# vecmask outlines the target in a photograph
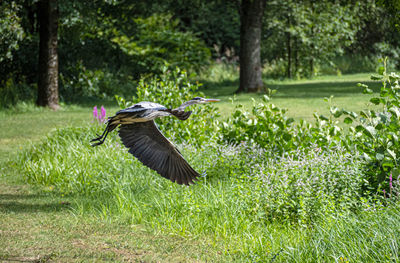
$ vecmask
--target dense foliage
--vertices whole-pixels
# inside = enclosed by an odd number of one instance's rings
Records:
[[[177,1],[100,1],[92,2],[70,1],[59,1],[60,16],[59,23],[59,41],[58,45],[60,78],[60,93],[62,101],[75,101],[90,97],[111,98],[116,93],[124,95],[131,94],[142,75],[161,73],[163,67],[173,68],[177,66],[191,72],[200,70],[209,64],[211,56],[217,61],[236,64],[238,60],[240,37],[240,16],[237,3],[230,1],[215,1],[182,0]],[[373,71],[377,56],[390,56],[393,62],[391,67],[396,67],[400,56],[399,45],[400,38],[395,26],[397,17],[389,15],[395,7],[382,1],[377,6],[373,0],[359,2],[305,1],[287,1],[283,4],[278,1],[268,1],[264,16],[263,39],[261,44],[264,75],[270,78],[300,78],[322,73],[336,74],[352,72]],[[0,94],[2,98],[0,107],[10,106],[19,101],[34,99],[37,87],[39,30],[36,15],[37,1],[21,1],[8,0],[1,3],[0,20],[1,43],[0,48]]]
[[[239,144],[243,142],[249,142],[257,144],[270,151],[271,156],[280,155],[298,149],[304,149],[311,152],[315,148],[325,150],[334,147],[345,147],[349,153],[355,155],[360,154],[365,163],[364,168],[368,185],[365,185],[364,190],[374,193],[384,191],[391,191],[392,181],[399,178],[398,164],[400,151],[399,137],[400,125],[400,115],[399,108],[400,104],[399,87],[400,77],[394,73],[388,74],[384,65],[380,70],[381,75],[372,75],[373,80],[382,80],[382,86],[378,97],[371,98],[371,103],[382,106],[379,110],[367,109],[357,113],[331,106],[329,118],[315,113],[315,123],[311,124],[304,121],[297,123],[285,115],[285,110],[279,108],[272,104],[267,104],[268,97],[264,97],[264,102],[254,106],[251,114],[241,109],[242,105],[238,105],[236,110],[228,120],[224,122],[221,130],[222,134],[222,140],[231,143]],[[367,86],[361,83],[364,93],[373,93]],[[350,127],[347,132],[344,128],[345,124],[357,124]]]

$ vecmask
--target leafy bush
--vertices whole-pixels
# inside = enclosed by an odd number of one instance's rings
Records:
[[[220,175],[217,180],[221,180],[221,174],[228,180],[234,180],[234,194],[242,200],[241,204],[254,221],[266,222],[264,221],[294,222],[306,225],[316,222],[318,218],[330,214],[334,214],[339,211],[343,212],[362,207],[364,200],[362,192],[367,183],[362,172],[362,163],[358,156],[350,155],[344,148],[337,148],[323,151],[315,145],[310,152],[302,149],[278,157],[268,157],[266,150],[244,143],[239,146],[231,147],[221,146],[218,151],[209,157],[212,165],[211,174]]]
[[[245,142],[254,143],[269,151],[272,156],[280,156],[285,153],[295,151],[300,148],[306,151],[313,150],[313,145],[324,150],[334,147],[345,147],[348,152],[354,155],[360,155],[365,162],[365,172],[369,175],[365,178],[369,181],[368,187],[364,189],[366,196],[371,191],[375,193],[383,188],[387,192],[392,191],[391,182],[398,179],[400,171],[397,167],[400,160],[400,144],[399,140],[400,134],[400,76],[394,73],[386,74],[386,64],[380,68],[380,75],[373,76],[372,80],[381,80],[383,83],[379,97],[370,98],[371,103],[382,106],[381,110],[367,109],[357,113],[330,106],[330,117],[314,114],[315,121],[313,125],[302,121],[295,123],[293,119],[286,117],[286,109],[281,109],[272,104],[267,104],[269,98],[265,97],[263,102],[253,106],[251,114],[242,110],[240,104],[231,116],[223,125],[221,131],[223,141],[238,144]],[[360,84],[364,89],[364,93],[372,93],[368,86]],[[350,127],[348,132],[343,128],[344,124],[353,124],[357,124]]]
[[[22,8],[20,5],[13,1],[9,2],[4,2],[0,3],[1,12],[0,13],[0,62],[12,61],[13,55],[11,53],[19,48],[19,42],[21,42],[25,36],[25,34],[21,24],[21,19],[18,14]]]
[[[367,164],[366,171],[370,182],[375,189],[382,187],[387,191],[391,190],[389,184],[391,180],[397,180],[400,173],[398,166],[400,159],[400,144],[399,140],[400,134],[400,77],[397,73],[386,74],[386,63],[380,68],[379,75],[373,75],[372,80],[382,80],[382,85],[379,96],[371,98],[370,102],[378,106],[382,106],[380,110],[375,110],[369,109],[361,111],[359,115],[353,115],[346,118],[351,122],[356,121],[356,128],[351,128],[352,134],[347,138],[349,147],[355,148],[354,150],[360,151]],[[359,84],[363,88],[364,93],[371,94],[372,92],[367,85]]]
[[[132,101],[127,101],[120,96],[116,96],[118,102],[121,108],[125,108],[141,101],[153,101],[171,108],[176,108],[184,102],[198,96],[204,97],[204,94],[198,91],[200,84],[191,82],[186,71],[177,68],[170,72],[167,67],[164,67],[162,75],[156,77],[142,78],[139,82],[136,88],[136,96],[132,96]],[[200,144],[205,141],[213,140],[217,134],[218,128],[218,120],[219,114],[216,108],[209,103],[204,105],[196,105],[186,109],[192,111],[192,115],[189,119],[182,121],[174,117],[157,119],[157,123],[165,135],[172,138],[177,142],[181,142],[185,141],[196,144]]]
[[[286,152],[290,152],[299,148],[308,149],[313,145],[326,149],[333,146],[341,145],[340,139],[343,131],[337,124],[333,118],[329,118],[315,114],[315,125],[312,125],[302,120],[298,123],[295,123],[293,118],[286,117],[286,109],[281,109],[273,104],[269,104],[269,97],[264,95],[262,103],[254,104],[251,114],[243,110],[242,106],[239,104],[236,108],[231,117],[224,122],[221,129],[222,141],[238,144],[242,142],[247,142],[254,143],[265,149],[269,150],[272,156],[280,156]],[[336,110],[332,107],[331,111]]]
[[[84,98],[112,98],[116,93],[123,94],[132,94],[134,91],[134,87],[136,83],[131,77],[119,74],[101,70],[93,70],[87,69],[80,60],[74,67],[68,67],[63,74],[60,74],[60,98],[65,101],[78,100]]]
[[[121,31],[113,30],[114,37],[110,40],[114,43],[121,49],[124,54],[128,55],[133,63],[136,64],[136,73],[160,73],[162,69],[166,65],[172,69],[178,67],[188,70],[198,70],[209,63],[211,53],[204,43],[200,40],[191,32],[179,32],[178,27],[179,21],[172,19],[170,15],[165,15],[155,14],[146,18],[138,18],[134,19],[134,26],[137,30],[136,34],[132,36],[128,36]]]
[[[11,75],[8,79],[0,81],[0,108],[9,108],[15,106],[18,102],[32,100],[36,94],[36,87],[33,85],[31,86],[25,83],[21,83],[16,81]]]

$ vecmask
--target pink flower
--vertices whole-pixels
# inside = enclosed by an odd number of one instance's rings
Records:
[[[100,119],[103,123],[105,121],[106,117],[106,111],[104,107],[102,105],[101,108],[101,118]]]
[[[102,123],[106,122],[106,111],[104,107],[105,106],[101,106],[100,114],[97,107],[98,106],[94,106],[93,111],[93,117],[98,123]]]
[[[93,111],[93,115],[94,119],[97,119],[98,117],[98,111],[97,106],[94,106]]]
[[[392,183],[392,173],[390,173],[389,180],[389,186],[391,190],[393,188]]]

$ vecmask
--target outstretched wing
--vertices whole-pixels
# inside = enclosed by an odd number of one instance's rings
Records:
[[[130,153],[140,160],[143,164],[156,171],[162,176],[170,180],[179,184],[184,184],[188,185],[193,183],[199,175],[186,161],[177,149],[159,130],[153,121],[146,122],[139,122],[127,125],[121,125],[119,132],[119,136],[120,136],[124,145],[128,148]]]

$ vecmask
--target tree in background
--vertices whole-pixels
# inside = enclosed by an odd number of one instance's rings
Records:
[[[21,7],[14,2],[2,2],[0,5],[1,12],[0,13],[0,62],[6,61],[9,62],[12,58],[12,52],[18,49],[19,43],[24,37],[24,31],[21,25],[21,18],[17,15]]]
[[[344,73],[359,72],[354,70],[360,63],[352,58],[357,56],[368,64],[378,56],[388,55],[394,61],[400,62],[400,34],[392,28],[399,20],[390,16],[398,6],[388,0],[342,1],[321,0],[288,1],[268,0],[212,0],[207,2],[200,0],[186,0],[122,1],[114,0],[84,1],[74,0],[58,2],[60,14],[45,4],[57,3],[57,0],[2,0],[0,6],[0,106],[12,105],[21,100],[31,100],[36,97],[39,105],[57,105],[58,101],[55,87],[59,83],[60,100],[73,101],[88,97],[110,98],[115,94],[129,95],[135,92],[136,81],[143,75],[158,74],[166,67],[170,69],[177,66],[188,71],[198,71],[208,66],[210,56],[218,62],[224,61],[236,65],[240,53],[240,83],[238,91],[249,92],[259,91],[263,85],[261,73],[268,78],[293,78],[312,77],[328,67],[333,74],[347,67]],[[59,58],[59,81],[57,81],[57,53]]]
[[[264,33],[262,51],[262,59],[268,64],[277,64],[282,67],[275,67],[279,72],[272,73],[280,77],[285,76],[289,78],[296,77],[310,77],[317,73],[321,65],[327,65],[334,67],[332,60],[336,57],[344,54],[345,48],[354,43],[356,34],[360,26],[360,22],[358,18],[360,4],[345,4],[335,3],[331,1],[296,1],[290,0],[285,2],[275,1],[269,1],[264,19],[264,25],[263,29]]]
[[[42,0],[38,2],[38,7],[37,11],[38,17],[40,42],[39,42],[38,89],[38,93],[36,103],[39,106],[47,106],[56,111],[59,107],[58,82],[58,55],[57,51],[58,39],[58,19],[59,17],[57,0]]]
[[[240,66],[240,80],[239,89],[235,92],[241,92],[245,91],[250,92],[257,92],[263,89],[261,59],[261,38],[263,15],[266,4],[266,0],[242,0],[240,10],[240,19],[241,23],[240,28],[240,52],[239,56]]]

